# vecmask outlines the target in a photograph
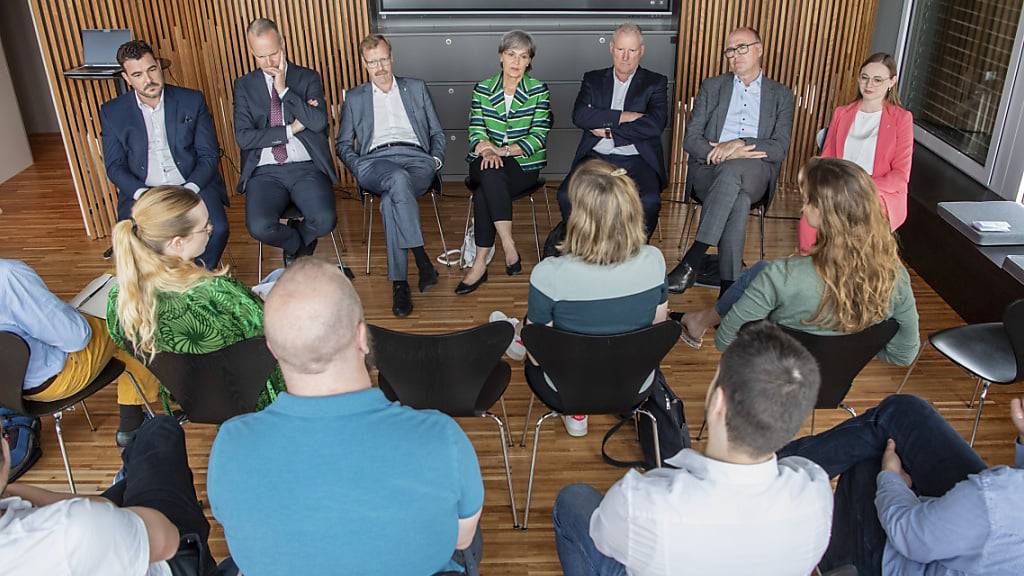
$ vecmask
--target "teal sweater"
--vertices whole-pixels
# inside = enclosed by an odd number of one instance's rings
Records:
[[[841,333],[807,323],[815,314],[820,303],[824,286],[809,257],[805,255],[770,261],[750,284],[742,296],[723,319],[715,335],[716,348],[723,350],[734,340],[739,329],[747,322],[766,319],[786,327],[814,334],[837,335]],[[901,265],[893,292],[889,316],[895,318],[899,324],[898,332],[878,356],[881,360],[903,366],[911,365],[920,348],[919,318],[909,276]]]

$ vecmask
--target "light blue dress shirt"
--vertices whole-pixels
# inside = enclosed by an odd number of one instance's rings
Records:
[[[970,476],[957,484],[944,497],[926,498],[916,496],[898,474],[890,471],[882,471],[877,478],[876,506],[882,526],[888,536],[883,556],[882,573],[887,576],[1024,575],[1024,446],[1016,442],[1015,467],[998,466]]]
[[[87,321],[75,308],[56,297],[32,268],[20,261],[0,259],[0,331],[15,333],[26,341],[31,351],[23,389],[28,390],[39,386],[62,370],[69,353],[84,349],[93,335]]]
[[[741,138],[756,138],[758,133],[762,81],[764,73],[760,73],[747,87],[738,77],[734,77],[734,84],[729,106],[719,141],[720,143]]]

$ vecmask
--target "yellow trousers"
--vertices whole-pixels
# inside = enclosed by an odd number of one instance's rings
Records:
[[[68,354],[64,368],[45,389],[38,393],[24,397],[28,400],[43,402],[55,401],[72,396],[83,389],[98,375],[114,356],[126,364],[126,371],[117,379],[118,391],[118,405],[141,405],[143,402],[128,376],[130,372],[150,403],[158,401],[159,381],[144,365],[131,355],[116,347],[110,337],[104,320],[84,315],[92,330],[92,337],[84,349]]]

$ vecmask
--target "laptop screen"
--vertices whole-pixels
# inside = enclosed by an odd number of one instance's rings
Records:
[[[131,31],[126,29],[82,29],[82,36],[84,65],[117,65],[116,54],[119,47],[123,44],[131,40]]]

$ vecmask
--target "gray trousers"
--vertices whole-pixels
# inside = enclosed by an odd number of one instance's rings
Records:
[[[758,201],[766,194],[771,178],[771,164],[759,159],[737,159],[726,161],[716,166],[691,163],[688,168],[688,179],[692,185],[695,196],[701,201],[702,205],[696,240],[700,242],[718,247],[720,279],[734,282],[740,273],[746,236],[746,227],[751,204]]]
[[[421,228],[419,207],[416,199],[428,191],[435,174],[435,160],[424,151],[411,147],[392,147],[370,153],[360,158],[355,170],[355,176],[360,188],[380,197],[380,208],[384,224],[387,248],[388,278],[393,281],[403,281],[407,279],[408,261],[407,249],[424,246]]]

